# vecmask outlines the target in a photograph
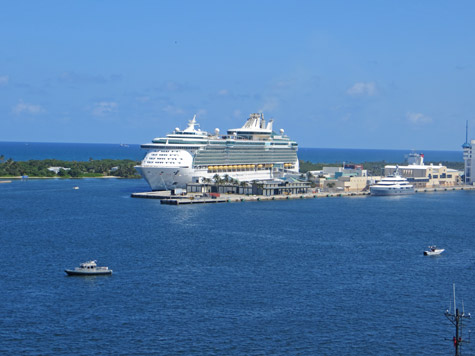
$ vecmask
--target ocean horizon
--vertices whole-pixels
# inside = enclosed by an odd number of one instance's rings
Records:
[[[128,159],[139,161],[143,159],[146,151],[140,148],[140,144],[80,143],[59,143],[37,142],[11,142],[5,141],[0,143],[0,154],[6,159],[10,158],[16,161],[38,160],[49,159],[85,161],[92,159],[96,160],[103,159]],[[462,150],[458,151],[431,150],[371,149],[329,148],[315,148],[299,147],[298,156],[300,160],[316,163],[358,163],[380,161],[385,161],[389,163],[401,163],[405,161],[405,157],[411,152],[424,153],[426,162],[440,162],[444,161],[457,162],[463,162]]]

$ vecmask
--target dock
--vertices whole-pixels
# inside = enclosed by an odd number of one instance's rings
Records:
[[[172,195],[170,191],[152,191],[148,192],[131,193],[131,198],[156,199],[160,200],[161,204],[172,205],[206,204],[227,203],[248,202],[271,201],[306,199],[326,198],[349,197],[355,197],[368,196],[371,194],[367,191],[349,192],[320,192],[301,194],[277,195],[272,196],[254,195],[223,194],[219,197],[208,197],[201,194],[193,193],[189,193],[185,195]],[[475,190],[475,186],[454,186],[452,187],[424,188],[415,189],[415,194],[465,190]]]
[[[278,195],[273,196],[251,195],[224,194],[219,197],[208,197],[198,194],[189,193],[183,196],[172,196],[169,191],[155,191],[151,192],[131,193],[131,197],[135,198],[154,199],[159,199],[161,204],[174,205],[197,204],[233,203],[242,202],[250,202],[267,201],[284,200],[307,199],[329,197],[360,196],[369,195],[369,192],[353,192],[331,193],[314,193],[300,194]]]

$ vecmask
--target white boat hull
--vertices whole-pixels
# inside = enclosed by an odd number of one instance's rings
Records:
[[[437,249],[433,251],[432,250],[428,251],[424,251],[424,255],[428,256],[439,255],[446,250],[444,249]]]
[[[388,196],[403,195],[407,195],[414,194],[414,191],[415,192],[413,187],[409,188],[406,187],[402,188],[391,188],[389,189],[385,187],[370,187],[370,194],[376,196]]]
[[[70,276],[87,276],[106,275],[110,275],[112,274],[112,270],[91,270],[87,271],[83,270],[65,270],[66,273]]]

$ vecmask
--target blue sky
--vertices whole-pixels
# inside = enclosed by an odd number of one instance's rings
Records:
[[[251,112],[262,112],[303,147],[459,150],[465,138],[465,121],[468,120],[475,139],[475,1],[143,1],[83,1],[3,1],[0,18],[0,141],[131,143],[143,143],[182,127],[195,113],[203,131],[240,127]]]

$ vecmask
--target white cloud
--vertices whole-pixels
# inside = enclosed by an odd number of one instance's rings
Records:
[[[144,103],[149,102],[151,98],[148,96],[138,96],[140,97],[136,97],[136,100],[139,102]]]
[[[229,94],[229,91],[227,89],[223,89],[218,91],[218,95],[223,96],[225,96]]]
[[[0,86],[5,86],[7,85],[9,80],[9,76],[5,76],[7,75],[3,76],[0,76]]]
[[[207,110],[202,108],[200,110],[199,108],[196,112],[196,114],[199,118],[201,116],[205,116],[207,114]]]
[[[168,105],[161,109],[169,114],[176,115],[182,114],[185,112],[180,108],[172,105]]]
[[[34,115],[42,113],[45,111],[40,105],[36,105],[27,103],[20,101],[12,110],[15,114],[19,115],[25,113]]]
[[[112,113],[117,112],[118,104],[115,102],[100,102],[94,104],[94,109],[93,107],[92,114],[95,116],[105,116]]]
[[[289,89],[293,86],[294,82],[293,80],[279,80],[273,84],[273,88],[276,89]]]
[[[239,109],[235,109],[233,112],[233,116],[236,118],[241,118],[242,114],[242,113]]]
[[[279,106],[279,102],[277,98],[273,97],[269,97],[271,98],[266,98],[262,106],[259,110],[259,112],[264,113],[268,111],[271,111],[275,109]]]
[[[421,113],[409,112],[406,115],[407,119],[412,123],[417,125],[422,124],[432,123],[432,118],[429,117]]]
[[[122,78],[121,75],[113,74],[108,76],[88,74],[89,73],[77,73],[73,71],[67,71],[62,73],[58,76],[58,80],[61,82],[76,84],[81,83],[93,83],[102,84],[120,80]]]
[[[356,82],[352,87],[347,90],[347,94],[354,96],[373,96],[377,93],[376,84],[373,82]]]

